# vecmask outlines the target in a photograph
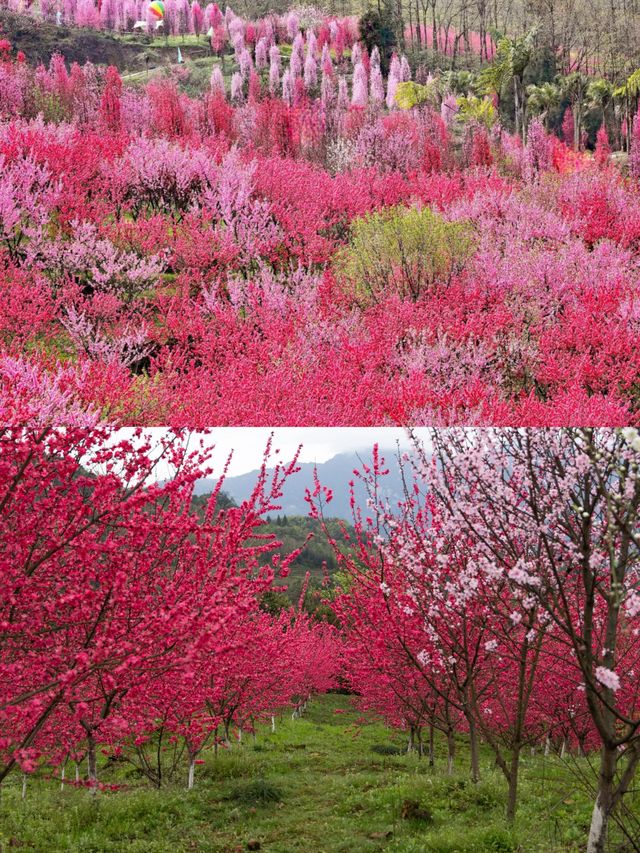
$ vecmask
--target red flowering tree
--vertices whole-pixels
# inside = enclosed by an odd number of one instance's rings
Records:
[[[183,683],[192,677],[193,660],[216,654],[227,624],[256,610],[262,593],[270,587],[276,573],[286,574],[288,560],[276,560],[272,553],[278,542],[258,535],[264,514],[276,507],[283,480],[294,469],[295,462],[268,479],[264,465],[251,497],[240,506],[219,511],[216,504],[222,480],[202,513],[192,509],[193,482],[207,473],[208,454],[204,450],[188,451],[179,434],[168,434],[157,444],[139,431],[126,438],[108,428],[54,430],[47,427],[39,429],[5,428],[0,437],[1,490],[0,495],[0,601],[0,717],[1,781],[18,764],[27,772],[34,769],[47,744],[49,724],[67,733],[66,741],[87,747],[90,783],[96,781],[96,746],[107,733],[113,715],[125,713],[128,695],[163,678]],[[160,458],[177,472],[162,484],[149,481]]]

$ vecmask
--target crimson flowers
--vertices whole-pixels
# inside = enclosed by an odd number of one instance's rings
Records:
[[[504,131],[470,128],[461,147],[451,126],[429,105],[410,112],[387,110],[378,100],[364,108],[298,90],[290,105],[259,87],[246,102],[230,104],[217,86],[201,98],[188,98],[172,81],[152,82],[144,91],[124,88],[113,68],[104,77],[92,67],[67,69],[58,57],[37,72],[7,58],[0,66],[6,90],[0,136],[0,403],[3,420],[25,404],[61,422],[106,418],[123,423],[190,425],[283,424],[328,425],[397,423],[510,425],[627,424],[636,420],[639,204],[633,183],[586,155],[575,154],[535,124],[527,147]],[[59,105],[45,121],[35,118],[32,105],[43,102]]]
[[[151,780],[161,785],[162,767],[151,767],[143,749],[149,740],[179,742],[188,750],[191,768],[204,745],[232,726],[252,726],[255,721],[332,684],[335,664],[333,632],[289,611],[273,618],[260,610],[260,599],[296,555],[278,559],[274,537],[259,534],[264,515],[275,508],[283,481],[294,469],[295,462],[268,477],[263,468],[250,499],[239,507],[219,508],[219,486],[200,512],[191,505],[193,483],[206,472],[207,454],[199,450],[188,452],[180,435],[167,433],[158,443],[139,433],[125,438],[109,429],[25,430],[18,427],[2,429],[0,448],[0,783],[17,764],[28,773],[45,761],[58,766],[87,755],[89,782],[97,783],[96,749],[99,743],[141,762]],[[170,481],[156,485],[149,479],[160,459],[178,472]]]

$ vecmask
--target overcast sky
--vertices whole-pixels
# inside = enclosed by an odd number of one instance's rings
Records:
[[[280,450],[278,457],[272,456],[273,461],[287,462],[292,459],[299,445],[303,445],[299,461],[323,463],[339,453],[371,450],[375,442],[383,449],[394,449],[398,440],[402,448],[410,445],[405,430],[401,428],[275,428],[230,427],[214,429],[206,443],[216,446],[211,461],[217,475],[221,473],[229,452],[234,451],[228,476],[236,476],[257,469],[261,464],[265,447],[270,434],[274,433],[273,450]],[[169,472],[166,466],[159,465],[156,474],[159,479],[167,477]],[[151,435],[164,433],[162,428],[144,430]],[[426,437],[427,430],[415,430],[422,437]],[[121,429],[119,435],[131,433],[129,429]],[[200,434],[194,431],[193,436],[199,438]]]

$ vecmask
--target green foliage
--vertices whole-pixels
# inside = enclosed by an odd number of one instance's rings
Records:
[[[217,496],[215,510],[216,512],[237,506],[235,500],[224,491],[222,489]],[[204,513],[210,498],[210,494],[205,494],[203,495],[194,495],[192,498],[192,507],[200,513]]]
[[[395,102],[401,109],[406,110],[425,104],[436,105],[438,100],[437,87],[436,80],[427,85],[422,85],[411,81],[398,84],[395,96]]]
[[[500,96],[510,88],[513,90],[515,127],[518,133],[524,130],[524,118],[526,94],[524,90],[524,81],[525,73],[536,57],[537,26],[523,36],[513,39],[501,35],[497,40],[496,52],[492,63],[484,68],[480,75],[479,88],[483,94],[495,93]]]
[[[282,801],[282,794],[279,788],[264,779],[260,779],[236,786],[231,795],[232,799],[245,805],[263,805]]]
[[[350,245],[337,254],[335,267],[339,280],[356,302],[367,304],[378,302],[379,297],[395,289],[402,297],[417,300],[421,294],[439,285],[447,285],[453,276],[461,272],[474,250],[473,233],[469,224],[462,222],[449,222],[426,207],[421,209],[397,205],[352,221]]]
[[[558,76],[557,81],[560,89],[564,97],[568,99],[573,104],[577,104],[582,105],[588,90],[589,82],[589,78],[580,72],[573,72],[568,75]]]
[[[289,597],[285,592],[270,590],[263,594],[260,605],[262,610],[275,616],[283,610],[288,610],[291,606],[291,601]]]
[[[457,118],[464,123],[472,123],[481,124],[489,128],[494,125],[498,117],[493,103],[487,98],[478,98],[474,96],[463,97],[457,99],[459,110]]]
[[[478,87],[479,79],[477,75],[470,71],[463,69],[459,70],[448,70],[442,76],[442,82],[445,88],[454,94],[462,95],[479,94]]]
[[[376,45],[379,49],[381,61],[381,69],[385,75],[388,70],[389,62],[397,42],[392,22],[389,14],[384,8],[380,11],[369,8],[359,20],[360,41],[364,43],[369,54]]]
[[[385,744],[372,744],[371,751],[377,754],[384,755],[403,755],[407,750],[394,744],[383,743]]]
[[[334,552],[322,530],[320,521],[304,516],[278,516],[267,520],[267,524],[261,528],[261,534],[273,533],[282,544],[278,551],[283,556],[300,548],[304,549],[291,565],[289,575],[281,582],[286,588],[286,598],[289,604],[297,604],[308,572],[310,577],[303,608],[324,621],[333,621],[332,616],[322,602],[324,595],[323,585],[327,578],[330,582],[338,568]],[[330,536],[338,543],[346,547],[341,521],[326,518],[325,522]],[[271,612],[276,612],[284,606],[286,600],[280,595],[270,593],[263,601],[263,607]],[[351,529],[347,526],[347,533]]]
[[[590,106],[601,109],[604,109],[611,100],[613,96],[613,87],[610,82],[602,78],[596,78],[589,81],[586,94]]]
[[[550,110],[557,106],[560,102],[561,94],[559,86],[551,82],[547,81],[539,85],[532,84],[527,87],[528,105],[529,111],[534,115],[548,114]]]
[[[640,94],[640,68],[632,73],[622,85],[613,91],[613,97],[617,99],[634,98]]]

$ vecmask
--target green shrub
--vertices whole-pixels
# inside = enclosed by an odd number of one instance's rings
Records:
[[[370,747],[372,752],[382,755],[390,755],[394,756],[401,755],[406,753],[406,749],[392,744],[375,744]]]
[[[263,805],[269,803],[282,802],[282,795],[279,789],[266,780],[259,779],[254,781],[244,784],[238,786],[232,791],[231,798],[245,805]]]
[[[474,241],[471,226],[465,222],[449,222],[426,207],[420,210],[413,207],[396,206],[356,219],[351,224],[351,243],[336,255],[335,271],[345,290],[355,301],[365,305],[378,302],[384,296],[395,291],[403,298],[418,299],[423,292],[431,290],[437,285],[447,285],[453,277],[461,272],[474,251]]]

